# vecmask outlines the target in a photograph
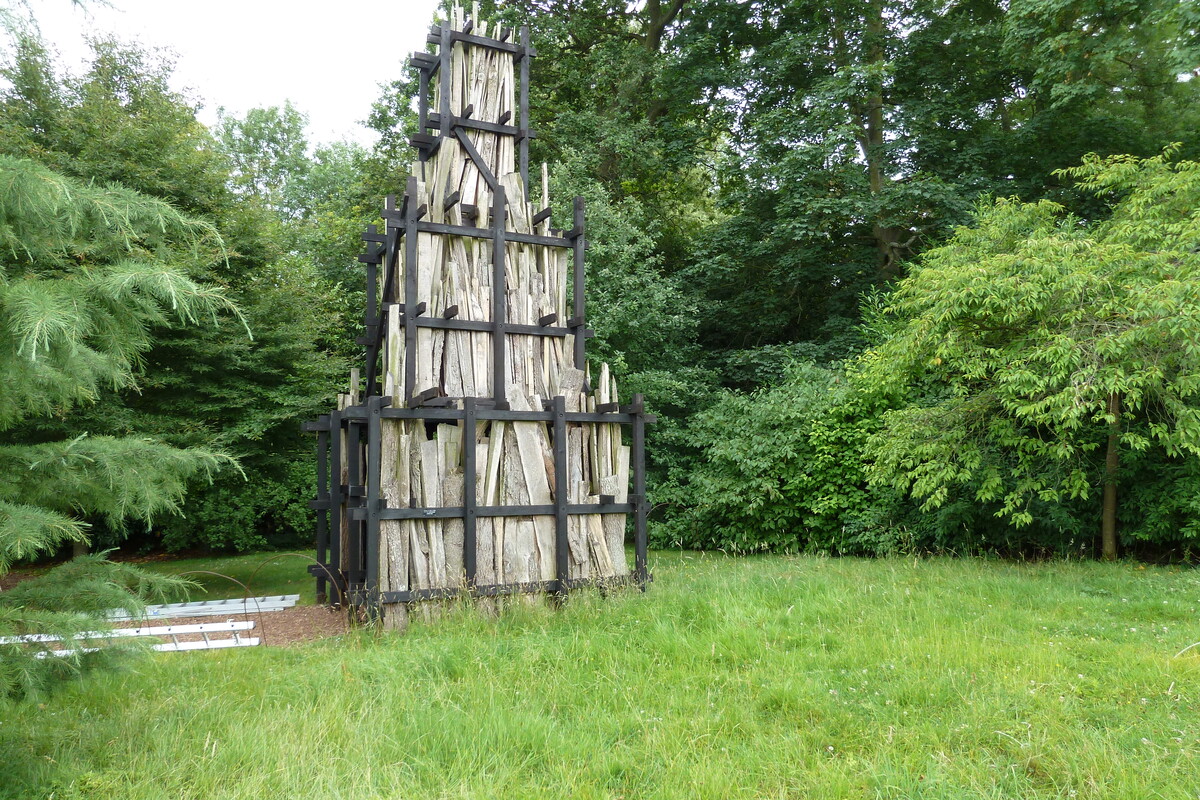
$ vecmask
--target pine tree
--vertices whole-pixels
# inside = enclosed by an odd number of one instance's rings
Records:
[[[190,279],[188,272],[224,253],[222,241],[210,224],[181,214],[170,205],[114,184],[101,186],[66,177],[29,160],[0,156],[0,427],[7,441],[0,448],[0,575],[16,561],[52,552],[69,542],[87,541],[87,516],[119,525],[130,519],[147,520],[178,508],[189,479],[209,477],[230,459],[212,451],[174,448],[149,439],[91,436],[80,430],[67,440],[44,441],[37,419],[68,419],[72,409],[95,400],[102,390],[135,387],[141,356],[151,345],[154,328],[214,321],[220,313],[239,313],[220,291]],[[34,632],[66,635],[103,626],[104,610],[118,606],[136,610],[140,603],[179,591],[182,583],[88,556],[0,594],[0,638]],[[88,667],[111,661],[119,648],[66,658],[38,658],[39,644],[0,643],[0,694],[29,695]]]

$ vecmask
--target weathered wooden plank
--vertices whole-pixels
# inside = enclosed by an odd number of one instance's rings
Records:
[[[438,507],[442,505],[443,474],[440,463],[438,442],[434,439],[420,441],[420,458],[422,477],[422,506],[427,507]],[[429,558],[429,580],[432,587],[447,587],[443,523],[441,519],[429,519],[424,521],[426,526]]]
[[[626,522],[626,514],[608,514],[602,516],[603,529],[615,575],[628,575],[628,566],[625,552],[624,541]],[[628,503],[630,448],[622,445],[617,451],[616,474],[606,476],[601,479],[601,493],[614,497],[616,503]]]
[[[412,423],[396,420],[381,420],[381,494],[388,508],[409,508],[409,436],[404,429]],[[399,520],[381,520],[380,525],[380,572],[381,586],[384,591],[403,591],[409,589],[409,542],[404,522]],[[384,617],[385,627],[396,630],[404,630],[408,621],[407,609],[401,605],[386,610]]]
[[[597,514],[588,514],[583,516],[586,528],[590,555],[592,559],[594,574],[598,577],[612,577],[614,573],[614,568],[601,517]],[[599,497],[594,495],[588,497],[586,503],[599,503]]]

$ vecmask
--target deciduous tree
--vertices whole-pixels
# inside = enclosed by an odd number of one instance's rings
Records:
[[[1128,456],[1152,464],[1152,472],[1176,474],[1173,492],[1196,497],[1196,464],[1200,451],[1200,162],[1172,161],[1167,154],[1148,159],[1091,156],[1062,175],[1110,206],[1107,218],[1082,221],[1051,201],[1000,200],[980,207],[973,225],[958,229],[948,243],[927,252],[891,297],[890,310],[900,322],[893,336],[879,347],[875,379],[882,384],[928,381],[933,388],[925,401],[888,413],[869,447],[874,481],[907,491],[932,509],[964,491],[1018,528],[1033,523],[1036,504],[1103,499],[1093,518],[1100,521],[1103,556],[1117,556],[1117,500]],[[1139,516],[1160,516],[1177,501],[1170,497],[1148,497],[1142,492]],[[1178,539],[1200,536],[1200,522],[1182,519]]]

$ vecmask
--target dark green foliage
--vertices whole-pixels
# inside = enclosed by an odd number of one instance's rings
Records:
[[[218,551],[249,552],[273,548],[293,549],[310,546],[314,517],[308,505],[313,496],[316,480],[314,458],[310,450],[302,449],[292,454],[279,473],[262,469],[256,470],[248,477],[226,474],[218,477],[208,489],[190,495],[185,515],[164,520],[155,530],[151,545],[173,551],[201,548]]]

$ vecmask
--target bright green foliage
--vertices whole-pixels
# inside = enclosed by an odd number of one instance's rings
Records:
[[[190,323],[229,306],[219,292],[191,281],[182,271],[220,241],[211,225],[182,216],[169,206],[118,186],[98,187],[73,181],[27,161],[0,155],[0,240],[5,266],[2,281],[4,326],[8,332],[0,365],[0,425],[7,426],[28,415],[53,413],[64,406],[95,399],[100,389],[130,386],[136,362],[150,345],[149,329],[175,315]]]
[[[298,182],[302,181],[309,165],[305,132],[307,117],[288,102],[282,108],[276,107],[250,109],[243,118],[233,117],[221,111],[218,123],[217,135],[221,148],[232,164],[232,182],[236,190],[259,200],[278,213],[286,215],[294,213],[296,205],[292,199]]]
[[[86,516],[102,517],[115,527],[132,518],[147,521],[178,509],[189,479],[208,478],[228,458],[202,449],[181,450],[149,439],[89,436],[69,422],[74,407],[94,401],[102,392],[133,387],[154,327],[216,320],[218,313],[236,310],[220,291],[191,280],[184,270],[223,244],[210,225],[185,216],[167,204],[115,185],[100,186],[71,179],[26,160],[0,155],[0,374],[0,428],[11,436],[0,450],[0,574],[15,561],[50,553],[66,542],[86,540]],[[71,633],[101,625],[104,608],[132,604],[180,584],[160,581],[97,559],[84,559],[27,586],[0,594],[0,633],[8,635],[32,632]],[[0,671],[0,694],[25,694],[90,665],[97,658],[36,658],[37,646],[8,644]],[[77,435],[57,440],[30,437],[32,418],[51,415]]]
[[[184,212],[219,218],[227,196],[223,166],[208,131],[195,118],[195,103],[169,89],[172,64],[160,54],[106,39],[93,41],[92,61],[82,75],[60,74],[42,41],[28,33],[12,33],[3,74],[10,85],[0,92],[0,152],[30,158],[66,175],[105,183],[115,181],[127,188],[167,201]],[[236,261],[237,244],[227,237]]]
[[[957,497],[975,500],[1014,526],[1059,525],[1066,532],[1092,536],[1100,511],[1082,502],[1095,497],[1103,479],[1103,442],[1116,423],[1122,452],[1132,454],[1120,483],[1153,479],[1129,495],[1127,534],[1167,544],[1196,539],[1200,531],[1195,515],[1200,426],[1200,162],[1171,162],[1166,155],[1150,159],[1088,157],[1081,166],[1063,172],[1083,190],[1112,205],[1108,218],[1086,222],[1067,214],[1055,203],[1002,200],[980,207],[974,226],[960,228],[947,244],[929,251],[890,297],[889,310],[898,321],[893,335],[878,348],[871,375],[882,386],[928,385],[931,390],[921,402],[890,412],[868,446],[873,482],[913,494],[929,510]],[[1074,530],[1042,515],[1047,508],[1079,512]],[[1119,418],[1108,412],[1110,397],[1123,400]]]
[[[879,428],[878,415],[895,402],[860,378],[861,364],[849,373],[798,363],[777,385],[749,394],[728,392],[689,427],[702,451],[696,467],[660,492],[659,500],[679,506],[669,522],[654,529],[654,540],[660,546],[678,546],[735,552],[815,550],[824,552],[878,554],[915,547],[914,535],[899,517],[905,512],[892,493],[868,488],[863,451],[868,436]]]

